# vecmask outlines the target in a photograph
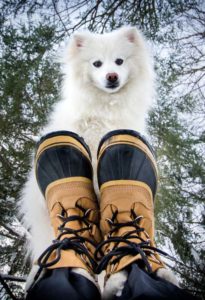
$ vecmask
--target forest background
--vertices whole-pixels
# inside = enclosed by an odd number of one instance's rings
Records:
[[[44,124],[53,104],[58,101],[61,78],[60,69],[55,57],[58,46],[77,30],[86,28],[94,32],[103,33],[127,25],[138,26],[147,37],[155,59],[157,93],[156,104],[149,116],[149,133],[157,154],[160,173],[159,188],[155,205],[156,221],[156,234],[158,245],[176,258],[175,262],[166,259],[167,264],[176,272],[182,286],[205,300],[205,200],[204,196],[205,186],[205,22],[205,2],[201,0],[77,0],[70,1],[61,0],[0,0],[0,164],[0,263],[1,273],[20,277],[28,275],[29,268],[29,260],[25,260],[25,240],[30,238],[29,232],[23,229],[20,218],[17,213],[20,191],[25,181],[30,165],[30,155],[35,145],[34,137],[38,135],[39,128]],[[19,299],[22,295],[22,286],[14,282],[9,282],[15,294]]]

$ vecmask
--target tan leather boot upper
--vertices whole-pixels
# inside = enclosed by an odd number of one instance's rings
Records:
[[[104,254],[106,254],[115,249],[126,246],[131,246],[138,247],[142,252],[135,255],[133,251],[130,255],[129,253],[118,260],[114,254],[107,267],[107,274],[111,274],[120,271],[133,262],[138,260],[141,265],[147,260],[146,268],[150,267],[153,272],[159,268],[164,267],[157,252],[153,251],[152,249],[146,248],[148,246],[155,247],[154,241],[154,214],[152,193],[147,185],[140,182],[126,180],[120,181],[115,181],[104,184],[101,188],[101,203],[100,201],[101,219],[100,226],[104,240],[108,242],[103,248]],[[115,239],[112,241],[113,236],[115,238],[120,237],[120,240]],[[147,258],[143,261],[142,253]]]
[[[98,226],[99,214],[98,207],[92,183],[89,179],[79,177],[77,178],[71,178],[59,180],[51,184],[46,191],[46,199],[47,203],[52,226],[54,230],[56,238],[56,241],[63,242],[64,246],[60,253],[60,259],[48,268],[71,267],[77,267],[86,269],[92,273],[96,264],[94,257],[96,246],[101,240]],[[56,250],[51,253],[47,263],[53,262],[58,254]],[[83,246],[87,251],[80,253],[80,247]]]

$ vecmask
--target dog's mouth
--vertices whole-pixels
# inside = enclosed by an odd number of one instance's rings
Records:
[[[119,83],[119,82],[112,83],[108,82],[106,86],[106,88],[114,90],[114,89],[118,88],[120,84]]]

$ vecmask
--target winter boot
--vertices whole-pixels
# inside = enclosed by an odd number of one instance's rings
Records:
[[[79,268],[87,270],[92,275],[96,267],[94,256],[95,249],[100,240],[100,232],[98,226],[98,205],[93,188],[92,179],[92,171],[90,151],[84,140],[74,133],[65,131],[54,132],[42,137],[38,145],[35,164],[37,181],[46,201],[51,222],[56,238],[50,246],[43,252],[38,261],[40,269],[75,268]]]
[[[101,140],[98,151],[98,180],[101,198],[100,202],[101,220],[100,225],[101,231],[104,237],[104,241],[98,246],[95,257],[102,258],[97,271],[106,270],[107,278],[111,275],[125,269],[134,262],[142,269],[149,273],[155,272],[164,266],[158,253],[164,253],[156,248],[154,241],[154,199],[157,187],[157,167],[152,148],[146,140],[137,132],[130,130],[117,130],[109,133]],[[104,256],[99,255],[101,250]]]

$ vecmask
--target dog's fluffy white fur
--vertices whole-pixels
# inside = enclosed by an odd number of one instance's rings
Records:
[[[83,32],[74,34],[67,47],[65,47],[63,58],[63,67],[64,79],[63,79],[61,100],[57,103],[52,112],[47,125],[42,130],[39,135],[40,136],[49,132],[60,130],[67,130],[76,132],[83,137],[90,148],[93,158],[94,170],[96,166],[96,153],[98,143],[102,136],[111,130],[126,128],[133,129],[145,134],[146,129],[145,122],[148,111],[152,104],[154,96],[154,78],[153,63],[142,34],[136,29],[132,27],[125,27],[118,30],[101,35],[88,32]],[[22,202],[21,209],[24,224],[31,232],[30,249],[32,257],[32,261],[35,261],[46,247],[51,244],[54,237],[44,199],[36,183],[34,167],[30,173],[26,184],[22,193]],[[117,77],[117,81],[113,83],[108,81],[109,75]],[[122,280],[124,283],[124,272]]]

